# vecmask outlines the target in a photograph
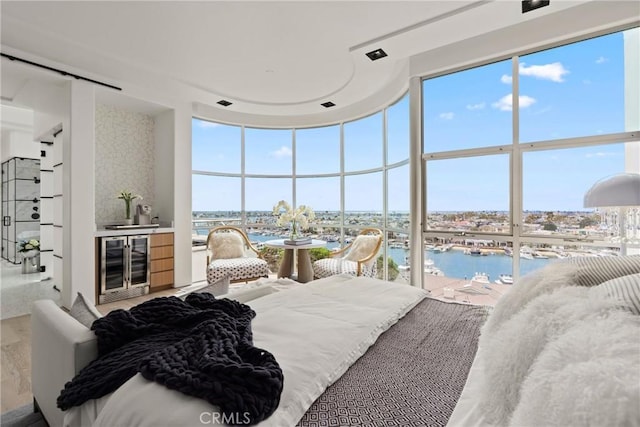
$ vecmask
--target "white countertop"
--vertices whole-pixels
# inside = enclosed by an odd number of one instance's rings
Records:
[[[174,232],[174,228],[170,227],[158,227],[156,228],[138,228],[116,229],[100,229],[95,232],[95,237],[109,237],[114,236],[137,235],[142,235]]]

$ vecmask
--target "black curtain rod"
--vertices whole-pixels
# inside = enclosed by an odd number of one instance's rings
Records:
[[[121,91],[122,89],[118,87],[105,83],[84,77],[55,68],[40,64],[27,60],[3,53],[0,52],[0,56],[1,56],[13,61],[17,61],[34,66],[58,73],[64,76],[68,76],[73,77],[77,79],[86,81],[103,86],[116,90]]]

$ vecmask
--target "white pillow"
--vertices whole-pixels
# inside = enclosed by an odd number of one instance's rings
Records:
[[[78,292],[77,296],[70,310],[69,314],[78,321],[82,324],[88,328],[90,328],[94,321],[102,317],[102,314],[98,311],[94,305],[88,302],[82,294],[83,293]]]
[[[225,259],[240,258],[244,256],[244,243],[241,237],[236,232],[230,232],[226,233],[217,233],[211,236],[210,245],[210,249],[212,252],[212,259]]]
[[[637,315],[640,315],[640,274],[633,274],[613,279],[591,288],[591,292],[601,297],[609,297],[623,302],[626,309]]]
[[[356,238],[349,252],[345,258],[346,260],[357,261],[365,258],[372,254],[375,249],[377,244],[378,244],[379,238],[378,236],[369,236],[361,235]]]

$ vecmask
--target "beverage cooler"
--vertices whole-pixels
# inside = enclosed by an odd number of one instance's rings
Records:
[[[101,252],[100,289],[99,303],[103,303],[148,293],[148,289],[150,282],[150,235],[133,235],[128,236],[102,237],[100,248]]]

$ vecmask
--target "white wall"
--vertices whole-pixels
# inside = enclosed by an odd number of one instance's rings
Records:
[[[77,292],[82,292],[89,301],[95,303],[96,284],[95,263],[96,258],[94,241],[95,223],[94,201],[95,197],[95,171],[94,164],[95,142],[95,89],[93,84],[75,80],[71,82],[70,113],[70,123],[69,132],[63,132],[70,137],[65,138],[64,165],[64,274],[66,278],[62,293],[63,306],[70,308]]]
[[[1,129],[0,156],[0,163],[14,157],[40,158],[39,143],[34,142],[33,131],[33,124],[34,116],[33,111],[29,109],[16,107],[5,105],[0,105]]]
[[[39,142],[34,142],[32,132],[14,131],[3,132],[2,145],[2,162],[14,157],[20,157],[37,159],[40,158],[40,146]]]
[[[174,140],[172,148],[173,160],[173,187],[174,226],[175,230],[174,249],[175,258],[174,262],[175,288],[191,284],[192,228],[192,193],[191,189],[192,181],[192,151],[191,136],[192,108],[190,103],[176,105],[174,123]]]

